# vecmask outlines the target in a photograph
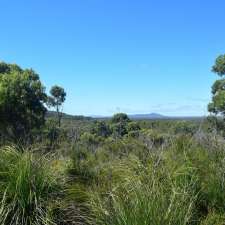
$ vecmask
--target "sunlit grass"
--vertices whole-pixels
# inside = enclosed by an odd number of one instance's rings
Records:
[[[51,224],[51,220],[48,216],[48,202],[56,187],[56,179],[51,170],[49,161],[44,156],[40,157],[29,152],[20,152],[12,147],[5,147],[0,150],[0,199],[1,197],[0,214],[1,224],[4,225],[12,224],[19,225],[27,225],[36,224],[40,225],[45,224]]]

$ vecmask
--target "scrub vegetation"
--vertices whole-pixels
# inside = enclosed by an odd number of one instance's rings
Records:
[[[219,77],[212,87],[212,101],[209,105],[210,116],[206,118],[177,119],[132,120],[124,113],[115,114],[112,118],[96,119],[80,116],[70,116],[62,113],[63,105],[66,99],[66,90],[55,84],[48,95],[37,73],[31,69],[23,69],[14,64],[0,63],[0,225],[68,225],[72,224],[85,225],[225,225],[225,84],[224,80],[225,70],[225,55],[217,57],[213,70]]]

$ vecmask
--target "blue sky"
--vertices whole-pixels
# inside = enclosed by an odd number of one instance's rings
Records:
[[[14,0],[0,0],[1,11],[0,16],[1,25],[0,38],[0,60],[18,64],[25,68],[32,68],[39,73],[42,80],[48,90],[53,84],[59,84],[67,90],[67,98],[64,108],[66,113],[89,115],[110,115],[117,112],[136,113],[146,113],[155,112],[167,115],[181,116],[206,115],[207,111],[206,107],[211,98],[210,89],[217,76],[211,73],[211,67],[217,55],[225,53],[225,0],[219,0],[119,0]]]

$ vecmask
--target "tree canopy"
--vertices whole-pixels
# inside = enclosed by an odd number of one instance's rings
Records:
[[[44,124],[46,109],[45,105],[47,98],[44,87],[41,82],[38,74],[31,69],[27,69],[23,70],[18,65],[14,64],[7,64],[3,62],[0,65],[0,123],[5,133],[12,135],[17,138],[24,134],[29,132],[32,128],[38,128]]]
[[[123,113],[118,113],[114,115],[111,120],[112,123],[126,122],[130,122],[131,121],[128,116],[127,114]]]
[[[212,71],[219,75],[222,78],[216,81],[215,82],[212,87],[212,101],[208,106],[208,110],[213,113],[218,114],[225,116],[225,79],[223,78],[225,74],[225,55],[221,55],[216,59],[215,64],[212,68]]]
[[[56,109],[58,120],[58,124],[60,127],[61,123],[62,113],[62,109],[61,107],[64,102],[66,98],[66,93],[64,89],[64,88],[61,87],[57,85],[56,85],[52,87],[50,91],[51,96],[48,99],[50,108],[51,107],[55,107]]]
[[[212,68],[212,71],[222,77],[223,76],[225,75],[225,54],[223,55],[218,56],[215,62],[215,64]]]
[[[128,133],[127,126],[128,128],[128,123],[132,122],[131,121],[127,114],[123,113],[118,113],[114,115],[111,120],[111,128],[114,135],[114,136],[119,137],[121,137],[127,134]]]

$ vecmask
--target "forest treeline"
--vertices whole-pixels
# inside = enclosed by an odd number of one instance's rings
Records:
[[[216,60],[212,68],[213,72],[219,75],[219,79],[212,85],[212,100],[208,107],[210,114],[207,118],[192,120],[132,120],[124,113],[119,113],[108,119],[97,119],[82,117],[68,117],[63,112],[63,105],[66,100],[66,92],[62,86],[54,85],[47,94],[38,74],[32,69],[23,69],[15,64],[0,63],[0,225],[68,225],[72,224],[93,225],[224,225],[225,217],[225,91],[225,55],[221,55]]]

